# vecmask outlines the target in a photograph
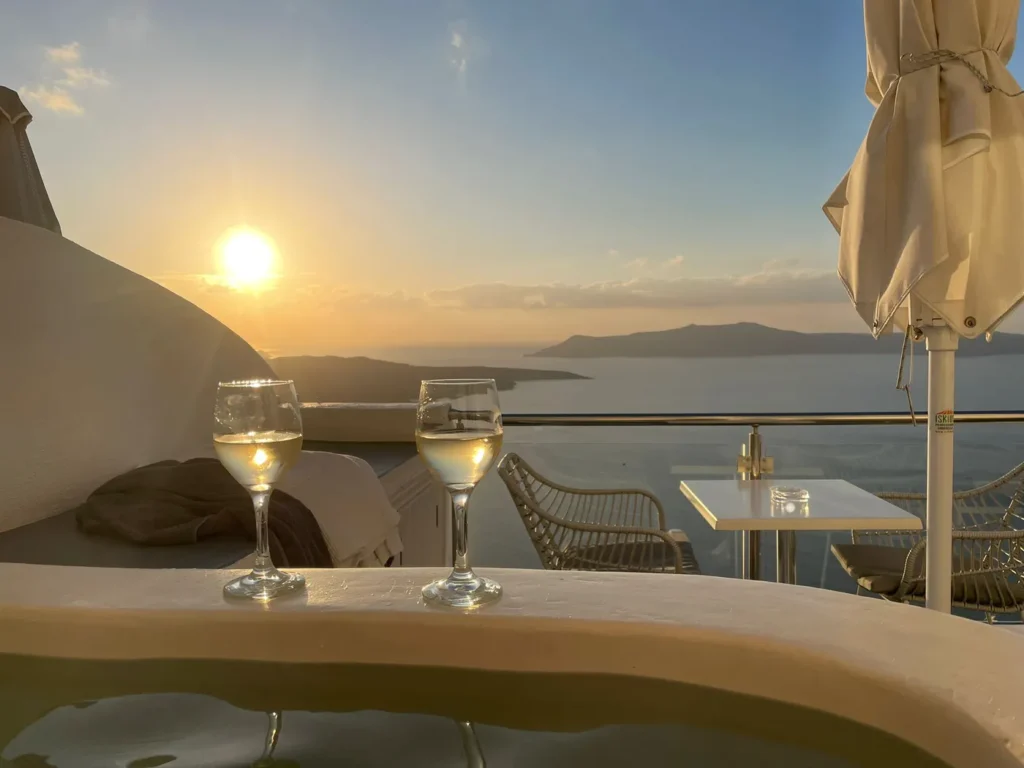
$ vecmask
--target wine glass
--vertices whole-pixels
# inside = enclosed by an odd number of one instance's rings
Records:
[[[217,456],[226,469],[251,495],[255,511],[257,539],[254,566],[251,572],[228,583],[224,588],[225,595],[266,601],[284,593],[302,590],[305,585],[305,578],[299,574],[281,572],[272,565],[269,548],[269,500],[275,484],[301,454],[302,428],[299,407],[292,381],[246,380],[219,383],[214,416],[214,445]]]
[[[467,550],[468,541],[467,510],[471,493],[495,461],[502,444],[503,430],[495,380],[426,380],[422,382],[417,413],[416,439],[418,452],[431,472],[448,490],[452,499],[454,567],[449,575],[424,587],[422,591],[425,602],[462,608],[471,608],[499,599],[502,591],[499,584],[475,574],[469,566]]]

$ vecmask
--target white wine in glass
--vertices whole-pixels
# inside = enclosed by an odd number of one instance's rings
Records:
[[[447,487],[460,486],[475,486],[483,477],[494,462],[502,444],[502,432],[456,433],[426,433],[417,435],[417,447],[419,453],[438,479]]]
[[[295,463],[301,452],[302,440],[301,433],[285,431],[269,431],[250,434],[228,434],[215,436],[214,443],[217,457],[237,482],[250,491],[269,490],[286,470]]]
[[[418,407],[416,437],[419,454],[431,472],[447,489],[452,498],[454,567],[449,576],[425,586],[421,594],[428,603],[464,608],[472,608],[498,599],[502,593],[500,585],[473,572],[468,562],[468,524],[467,517],[470,494],[496,460],[502,444],[503,430],[496,386],[494,380],[428,380],[422,382]]]
[[[305,579],[299,574],[282,572],[272,565],[269,548],[269,502],[274,486],[301,454],[302,428],[298,402],[292,381],[226,381],[219,385],[214,417],[214,447],[218,458],[234,479],[248,491],[252,497],[256,519],[257,540],[254,566],[251,572],[228,583],[224,589],[226,595],[267,601],[281,594],[304,589]]]

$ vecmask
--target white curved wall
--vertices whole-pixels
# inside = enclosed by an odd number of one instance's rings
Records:
[[[0,217],[0,348],[2,352],[0,470],[3,494],[0,506],[0,531],[65,511],[105,480],[132,467],[167,458],[185,458],[209,453],[213,401],[217,382],[227,378],[272,376],[272,370],[246,342],[213,318],[168,290],[49,231]]]

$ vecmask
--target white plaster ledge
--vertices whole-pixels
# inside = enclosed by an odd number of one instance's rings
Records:
[[[1024,673],[1017,662],[1024,654],[1024,636],[917,608],[819,590],[718,578],[481,569],[504,584],[507,595],[497,604],[471,614],[425,608],[419,597],[419,586],[442,572],[434,569],[308,570],[309,594],[265,605],[225,602],[220,591],[231,572],[64,568],[0,564],[0,652],[89,659],[195,659],[448,666],[500,671],[608,673],[678,681],[815,708],[893,734],[960,768],[1024,766]]]

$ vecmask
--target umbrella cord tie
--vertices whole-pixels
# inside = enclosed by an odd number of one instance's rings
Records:
[[[913,375],[913,351],[912,336],[915,330],[912,326],[908,324],[905,334],[902,347],[897,380],[896,389],[904,391],[906,394],[913,427],[917,425],[916,414],[912,402],[911,387]],[[906,381],[904,383],[904,366],[907,356],[909,346],[910,358],[909,373]]]
[[[901,73],[901,77],[928,68],[951,62],[958,62],[967,68],[981,83],[986,93],[997,91],[1011,98],[1023,95],[1024,90],[1012,93],[992,83],[984,73],[976,66],[966,59],[972,54],[987,51],[995,54],[999,53],[991,49],[979,48],[964,53],[960,53],[947,49],[938,49],[922,53],[910,53],[904,54],[900,57],[901,61],[906,61],[918,66],[910,71]]]

